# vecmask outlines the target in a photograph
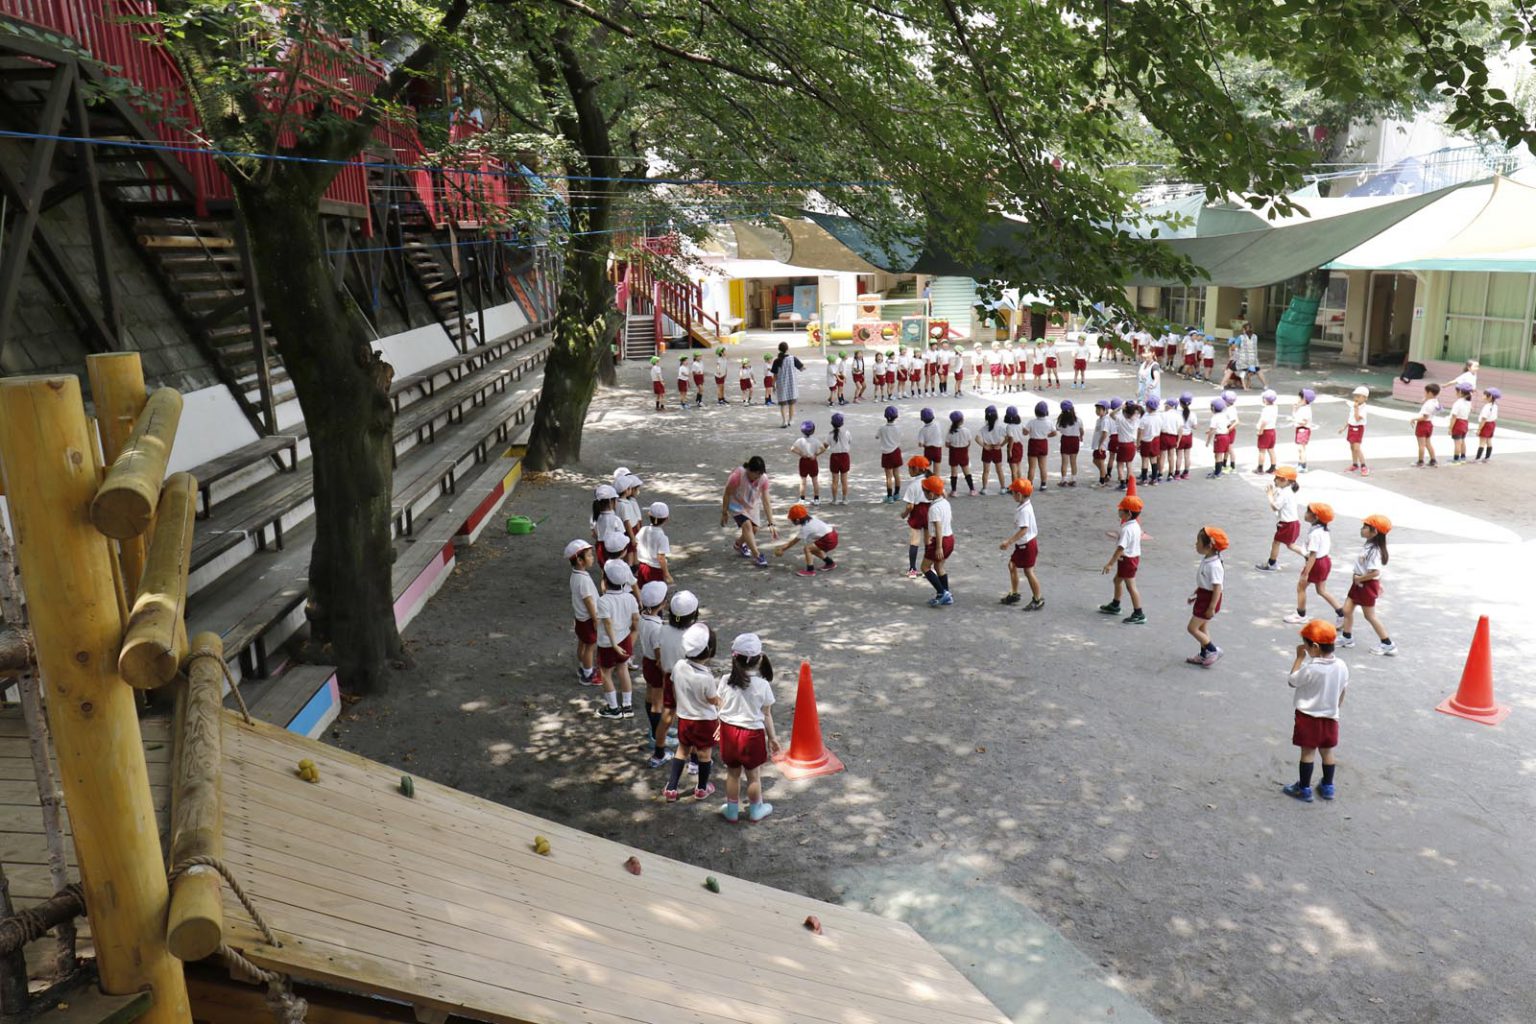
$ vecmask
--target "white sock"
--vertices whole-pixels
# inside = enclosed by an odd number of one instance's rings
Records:
[[[624,692],[621,696],[622,705],[627,708],[632,706],[632,692]]]
[[[609,708],[615,708],[618,706],[617,695],[614,691],[609,691],[604,693],[605,702]]]

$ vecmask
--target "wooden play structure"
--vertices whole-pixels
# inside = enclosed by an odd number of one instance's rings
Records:
[[[487,1021],[508,1024],[800,1024],[1005,1024],[1002,1015],[925,941],[902,924],[757,885],[657,857],[422,780],[225,708],[231,682],[219,634],[187,635],[184,608],[198,482],[187,474],[164,476],[181,406],[174,390],[145,394],[141,376],[93,376],[98,421],[88,421],[74,376],[0,379],[0,463],[26,607],[1,590],[0,673],[18,677],[22,705],[0,708],[0,857],[10,889],[0,884],[0,1000],[7,1015],[42,1010],[57,1024],[259,1024]],[[40,991],[77,968],[77,954],[88,954],[87,983]],[[0,584],[13,581],[6,537],[0,536]],[[71,934],[83,905],[78,951]]]

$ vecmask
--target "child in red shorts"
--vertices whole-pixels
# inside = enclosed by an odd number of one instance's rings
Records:
[[[696,759],[698,776],[693,795],[696,800],[703,800],[715,792],[715,787],[709,780],[714,750],[719,732],[719,682],[707,664],[715,656],[716,641],[713,629],[702,623],[695,623],[682,634],[683,657],[672,667],[672,683],[678,718],[678,749],[670,767],[669,781],[662,794],[666,802],[676,802],[679,798],[679,786],[686,762]]]
[[[1311,782],[1315,758],[1321,750],[1322,776],[1317,795],[1328,801],[1335,798],[1335,751],[1339,738],[1339,715],[1348,685],[1349,673],[1346,665],[1335,657],[1336,627],[1322,620],[1313,619],[1300,630],[1301,641],[1287,681],[1293,692],[1294,710],[1292,744],[1300,748],[1298,781],[1282,788],[1285,794],[1303,802],[1312,802],[1314,798]]]
[[[597,662],[606,707],[598,709],[598,717],[613,719],[633,717],[632,700],[632,682],[629,671],[629,663],[638,626],[639,606],[635,595],[631,592],[635,579],[628,565],[619,559],[610,559],[603,568],[608,590],[597,600]]]
[[[732,640],[732,668],[720,687],[720,743],[722,760],[728,771],[726,787],[727,802],[722,806],[721,814],[728,823],[736,824],[740,819],[740,794],[742,775],[746,776],[748,801],[747,820],[759,822],[773,812],[773,805],[762,800],[761,769],[771,756],[778,756],[781,751],[770,710],[775,701],[772,687],[773,669],[757,634],[743,633]]]
[[[1417,447],[1418,460],[1416,466],[1421,467],[1425,466],[1425,455],[1428,454],[1428,465],[1433,468],[1438,464],[1433,444],[1434,416],[1440,412],[1439,398],[1440,384],[1431,382],[1424,387],[1424,399],[1419,411],[1412,419]]]
[[[1142,608],[1136,580],[1141,551],[1141,529],[1138,519],[1144,507],[1142,499],[1134,495],[1127,495],[1120,500],[1117,507],[1121,528],[1114,553],[1102,570],[1103,575],[1115,571],[1113,598],[1110,602],[1100,606],[1099,611],[1105,614],[1117,614],[1122,610],[1120,600],[1123,591],[1128,592],[1133,606],[1132,614],[1121,621],[1126,624],[1143,624],[1147,621]]]
[[[660,662],[660,642],[665,626],[663,616],[668,590],[667,583],[658,579],[646,583],[641,587],[639,596],[640,612],[635,647],[641,658],[642,678],[646,685],[646,706],[651,735],[653,739],[662,716],[664,693],[664,680]],[[649,767],[659,767],[667,761],[665,746],[655,745],[652,750]]]
[[[572,568],[570,585],[574,620],[574,630],[578,643],[578,681],[589,686],[597,682],[594,662],[597,639],[597,601],[600,594],[589,573],[594,560],[594,548],[587,540],[574,539],[565,546],[564,553]]]
[[[1307,621],[1306,607],[1308,586],[1313,586],[1319,595],[1333,610],[1341,621],[1344,609],[1327,591],[1326,586],[1331,570],[1331,538],[1329,526],[1335,516],[1331,505],[1316,501],[1306,506],[1304,518],[1308,525],[1304,550],[1306,558],[1298,577],[1296,611],[1282,620],[1291,624],[1300,624]]]
[[[791,523],[799,527],[799,533],[774,551],[775,557],[781,557],[791,548],[797,545],[803,546],[805,565],[796,575],[813,578],[817,573],[812,558],[821,558],[823,572],[829,572],[837,567],[830,553],[837,548],[839,540],[836,529],[822,520],[813,516],[804,504],[797,503],[788,510],[788,517]]]
[[[923,490],[922,481],[930,475],[932,463],[925,456],[916,455],[907,460],[909,479],[902,489],[900,497],[904,507],[903,518],[908,528],[908,544],[909,566],[905,576],[912,579],[919,579],[918,557],[923,548],[923,539],[927,523],[928,503]]]
[[[662,677],[662,711],[660,719],[653,728],[654,748],[665,749],[666,739],[676,720],[676,701],[671,671],[683,657],[682,635],[699,620],[699,603],[695,593],[682,589],[673,595],[667,605],[668,612],[658,640],[658,659]],[[664,758],[652,766],[658,767],[665,762]],[[698,767],[694,764],[689,773],[696,773]]]
[[[1194,548],[1202,559],[1197,571],[1197,583],[1195,591],[1188,600],[1192,607],[1192,615],[1186,630],[1200,645],[1200,651],[1196,655],[1186,659],[1187,663],[1209,668],[1224,654],[1210,637],[1210,625],[1216,614],[1220,611],[1224,586],[1224,565],[1220,554],[1229,546],[1229,538],[1224,530],[1214,525],[1208,525],[1198,530]]]
[[[1364,546],[1354,565],[1351,586],[1347,594],[1343,609],[1343,618],[1338,645],[1349,649],[1355,645],[1352,633],[1354,613],[1358,607],[1381,641],[1371,649],[1371,653],[1386,656],[1396,656],[1398,650],[1377,616],[1376,607],[1382,590],[1381,575],[1389,559],[1386,538],[1393,525],[1385,515],[1373,514],[1363,520],[1361,535],[1365,542]]]
[[[1045,607],[1041,586],[1034,569],[1038,556],[1038,527],[1031,501],[1033,486],[1029,480],[1020,478],[1012,481],[1007,489],[1016,502],[1014,521],[1016,529],[998,548],[1003,551],[1011,551],[1009,558],[1010,591],[999,602],[1006,605],[1017,604],[1021,599],[1018,583],[1021,569],[1030,587],[1032,597],[1024,610],[1035,611]]]

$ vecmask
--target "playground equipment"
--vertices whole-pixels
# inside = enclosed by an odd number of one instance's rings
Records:
[[[68,846],[77,860],[101,989],[118,1001],[80,998],[59,1024],[346,1021],[350,1024],[463,1019],[514,1024],[605,1024],[678,1018],[718,1024],[803,1020],[1005,1024],[998,1010],[908,926],[737,879],[673,862],[437,785],[224,708],[225,651],[213,632],[186,638],[184,618],[188,511],[198,483],[183,474],[161,479],[176,436],[169,396],[149,400],[134,356],[132,366],[93,366],[104,471],[75,377],[22,377],[0,380],[0,476],[9,502],[38,671],[47,688],[47,728],[14,709],[0,709],[0,757],[16,764],[42,751],[38,800],[0,801],[7,865],[51,865],[11,872],[10,892],[18,907],[36,914],[0,922],[35,942],[42,927],[70,923],[80,910],[78,891],[65,884]],[[175,716],[140,719],[132,683],[152,686],[171,663]],[[682,919],[690,930],[689,971],[675,971],[675,947],[654,937]],[[53,782],[44,781],[52,742],[70,818],[49,818]],[[94,507],[112,511],[101,521],[134,537],[110,538],[92,520]],[[795,741],[811,750],[814,738],[797,718]],[[17,601],[4,602],[8,628],[20,621]],[[192,965],[211,957],[224,973]]]
[[[931,312],[929,300],[920,298],[884,299],[872,294],[863,294],[853,301],[820,303],[818,317],[807,334],[807,341],[825,351],[831,341],[847,340],[862,347],[927,347]]]

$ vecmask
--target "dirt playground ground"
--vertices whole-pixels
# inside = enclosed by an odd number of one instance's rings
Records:
[[[1280,621],[1293,603],[1295,557],[1281,575],[1254,572],[1274,527],[1258,477],[1206,481],[1210,455],[1198,446],[1192,480],[1144,490],[1148,534],[1141,577],[1149,624],[1138,628],[1100,614],[1116,495],[1094,489],[1086,457],[1080,486],[1036,495],[1047,608],[1037,614],[1000,606],[1011,500],[956,497],[955,607],[929,609],[927,585],[905,579],[905,531],[880,491],[873,402],[844,409],[855,437],[852,504],[821,509],[843,538],[836,573],[797,579],[794,553],[762,571],[733,554],[717,510],[726,472],[752,453],[767,459],[779,521],[798,488],[777,410],[739,406],[652,415],[644,367],[630,365],[592,404],[581,464],[521,484],[506,509],[543,522],[531,537],[488,531],[406,634],[416,667],[395,675],[392,693],[347,706],[332,741],[415,774],[649,851],[817,897],[897,914],[902,892],[921,899],[926,878],[961,878],[964,902],[1024,905],[1055,927],[1156,1016],[1183,1024],[1247,1021],[1530,1024],[1536,1002],[1532,931],[1536,828],[1536,693],[1523,668],[1536,654],[1531,598],[1535,435],[1502,428],[1494,465],[1412,470],[1407,407],[1372,406],[1373,475],[1346,474],[1342,401],[1325,397],[1301,497],[1336,507],[1334,594],[1343,597],[1363,515],[1382,511],[1395,521],[1382,613],[1403,653],[1393,660],[1370,655],[1371,630],[1361,621],[1342,726],[1337,801],[1302,806],[1279,793],[1296,774],[1287,673],[1296,633]],[[738,631],[759,631],[777,670],[775,719],[788,737],[799,661],[812,663],[826,742],[848,766],[840,775],[792,783],[765,772],[776,814],[757,826],[728,827],[717,817],[720,801],[662,803],[663,770],[647,769],[641,747],[645,721],[599,721],[597,691],[576,685],[563,543],[588,534],[590,488],[621,464],[646,479],[642,499],[672,504],[673,571],[726,641]],[[1209,671],[1184,664],[1195,645],[1183,632],[1197,562],[1192,535],[1206,521],[1228,529],[1227,599],[1214,631],[1227,656]],[[1478,614],[1492,617],[1498,695],[1515,713],[1495,729],[1435,713],[1435,705],[1454,691]],[[1036,394],[901,401],[902,423],[915,438],[919,407],[960,408],[976,423],[985,404],[1033,406]],[[1088,412],[1094,398],[1135,391],[1128,367],[1093,366],[1089,391],[1050,392]],[[821,361],[810,355],[801,418],[828,430]],[[968,972],[1009,974],[1008,955],[982,935]],[[1242,465],[1251,469],[1255,395],[1243,398]],[[1283,393],[1303,377],[1280,375]]]

